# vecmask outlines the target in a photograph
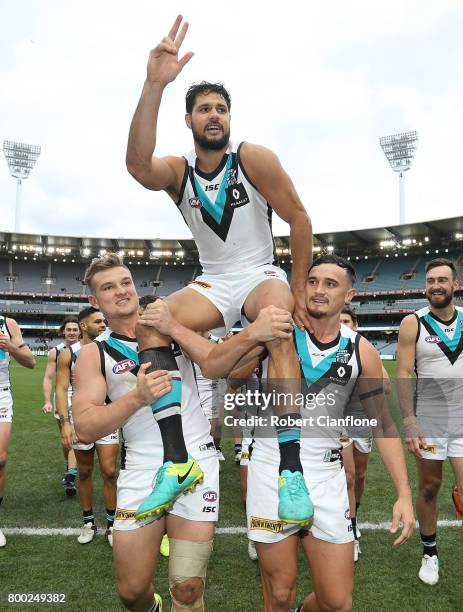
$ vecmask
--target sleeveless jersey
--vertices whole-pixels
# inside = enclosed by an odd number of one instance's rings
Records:
[[[218,381],[206,378],[202,373],[200,367],[195,363],[193,363],[195,378],[200,401],[201,405],[206,412],[208,407],[211,406],[213,401],[217,401],[218,385]]]
[[[72,397],[74,389],[74,371],[76,360],[81,348],[81,342],[79,341],[73,344],[69,347],[71,353],[70,370],[70,385],[68,389],[68,396],[72,402]]]
[[[454,408],[463,415],[463,308],[455,305],[455,313],[450,321],[442,321],[432,313],[428,306],[415,312],[418,323],[415,357],[415,371],[418,379],[417,384],[417,410],[424,404],[435,408],[445,406],[450,409]]]
[[[64,342],[59,344],[54,347],[56,351],[55,361],[57,361],[59,355],[66,347],[65,343]]]
[[[10,354],[6,351],[0,350],[0,387],[4,388],[5,387],[10,386],[10,375],[9,371],[10,359]],[[8,328],[5,317],[0,315],[0,331],[4,334],[11,339],[11,335]]]
[[[196,154],[194,150],[185,155],[185,172],[180,197],[177,205],[195,240],[199,253],[199,258],[204,274],[220,274],[241,271],[263,265],[275,263],[275,252],[271,224],[272,210],[264,198],[257,190],[248,177],[240,159],[240,150],[242,143],[231,142],[221,164],[213,173],[207,174],[200,171],[196,166]]]
[[[95,340],[100,352],[101,369],[107,385],[107,396],[112,403],[125,395],[136,387],[139,366],[137,340],[107,330]],[[122,462],[121,469],[153,469],[154,465],[162,463],[163,457],[163,444],[159,428],[153,416],[151,406],[142,406],[121,425],[123,439]],[[193,456],[197,456],[198,450],[207,450],[211,444],[211,455],[216,452],[213,446],[209,424],[201,409],[191,360],[187,359],[177,345],[173,345],[174,354],[182,379],[182,403],[181,410],[183,430],[187,449]]]
[[[340,441],[343,430],[343,420],[345,408],[350,399],[361,371],[359,348],[360,335],[342,324],[338,337],[334,341],[324,344],[320,343],[308,332],[294,328],[295,344],[300,364],[301,374],[301,402],[296,403],[304,420],[301,431],[301,460],[303,465],[314,471],[311,475],[316,481],[318,477],[325,478],[328,470],[339,470],[341,466]],[[272,458],[272,463],[279,463],[279,454],[275,431],[271,431],[267,425],[264,437],[259,437],[259,427],[254,433],[253,456],[267,462]],[[264,363],[264,378],[268,367],[268,358]]]

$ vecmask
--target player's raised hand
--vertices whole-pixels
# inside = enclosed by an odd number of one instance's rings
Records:
[[[147,374],[146,371],[152,363],[148,362],[140,366],[137,376],[137,383],[136,390],[140,400],[140,405],[150,405],[156,402],[161,397],[170,391],[172,387],[171,378],[169,374],[166,370],[157,370],[151,373]]]
[[[248,328],[256,341],[260,343],[272,341],[278,339],[290,339],[293,331],[291,314],[287,311],[273,306],[268,306],[260,311],[258,316],[254,322]]]
[[[170,336],[172,327],[175,322],[170,312],[167,302],[159,298],[155,303],[148,304],[139,319],[138,323],[142,324],[142,325],[155,328],[159,333],[166,336]]]
[[[150,53],[147,68],[147,80],[151,82],[157,82],[164,86],[171,82],[176,78],[183,68],[193,56],[192,52],[185,53],[179,60],[179,51],[187,32],[189,26],[188,22],[184,22],[179,32],[183,18],[180,14],[176,19],[171,29],[168,34]]]
[[[295,303],[293,317],[294,317],[294,321],[298,328],[302,330],[306,329],[310,332],[313,332],[313,328],[308,317],[305,296],[305,290],[297,290],[293,287],[291,287]]]
[[[399,497],[393,507],[393,515],[392,524],[390,529],[390,533],[395,534],[402,523],[402,530],[398,538],[394,541],[393,545],[396,547],[406,542],[411,536],[415,527],[415,519],[413,509],[412,497],[411,494]]]

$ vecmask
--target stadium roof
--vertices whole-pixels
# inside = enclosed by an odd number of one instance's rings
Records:
[[[192,263],[198,263],[198,254],[194,239],[147,239],[74,236],[63,236],[0,232],[0,256],[6,258],[16,254],[31,254],[41,258],[60,257],[64,256],[78,260],[87,260],[106,251],[122,252],[127,257],[155,260],[181,260]],[[406,249],[411,250],[429,246],[463,247],[463,216],[451,218],[386,227],[314,234],[314,253],[333,252],[345,256],[359,254],[380,255],[384,249],[395,250]],[[274,239],[279,256],[290,255],[290,245],[289,236],[279,236]]]

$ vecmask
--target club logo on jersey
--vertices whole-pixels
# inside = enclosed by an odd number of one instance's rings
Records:
[[[229,185],[226,189],[227,193],[227,197],[231,208],[234,209],[245,205],[249,203],[249,198],[243,184],[241,183],[235,183],[237,184]]]
[[[200,198],[194,197],[189,199],[189,204],[191,208],[195,208],[197,209],[201,208],[202,204]]]
[[[346,364],[348,363],[350,358],[350,352],[344,349],[341,349],[337,351],[335,359],[336,362],[342,364]]]
[[[235,168],[231,168],[227,171],[226,178],[226,182],[228,186],[237,184],[238,180],[237,179],[237,171]]]
[[[432,344],[440,342],[440,340],[439,336],[432,335],[425,337],[425,341]]]
[[[135,361],[132,359],[128,358],[116,363],[112,368],[112,372],[115,374],[123,374],[133,369],[137,365]]]
[[[260,530],[269,531],[273,533],[281,533],[284,526],[282,522],[278,520],[274,520],[251,516],[250,519],[250,530]]]
[[[203,499],[207,502],[212,503],[217,501],[218,497],[217,493],[214,491],[208,491],[203,494]]]

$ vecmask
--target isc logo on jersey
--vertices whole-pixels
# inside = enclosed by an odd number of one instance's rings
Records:
[[[440,340],[439,336],[427,336],[425,339],[426,342],[429,343],[436,343],[440,342]]]
[[[137,365],[135,361],[131,359],[125,359],[119,362],[118,362],[113,366],[112,371],[115,374],[123,374],[131,370]]]

